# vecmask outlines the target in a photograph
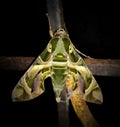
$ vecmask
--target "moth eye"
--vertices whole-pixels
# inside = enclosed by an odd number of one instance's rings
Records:
[[[70,45],[69,47],[69,53],[72,53],[73,51],[73,49]]]
[[[47,47],[48,52],[50,52],[51,54],[52,49],[52,45],[50,43]]]

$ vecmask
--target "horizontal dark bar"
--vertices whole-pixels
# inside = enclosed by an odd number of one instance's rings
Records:
[[[84,59],[86,63],[93,74],[94,75],[101,76],[105,76],[120,77],[120,60],[118,59],[91,59],[85,58],[87,59]],[[25,71],[32,63],[35,59],[35,57],[8,57],[2,56],[4,57],[0,57],[0,70],[9,70],[14,71],[12,70],[19,71]]]

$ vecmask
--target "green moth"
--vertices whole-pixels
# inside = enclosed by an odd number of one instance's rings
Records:
[[[71,41],[68,35],[64,30],[65,29],[58,29],[50,40],[48,44],[44,50],[35,60],[29,68],[20,79],[17,84],[14,88],[12,92],[12,100],[15,101],[27,101],[33,99],[38,96],[42,94],[45,91],[44,82],[46,78],[50,77],[53,87],[53,89],[55,93],[56,101],[58,102],[62,101],[62,94],[65,89],[67,92],[67,98],[69,99],[74,92],[78,87],[78,85],[81,85],[80,88],[81,93],[82,97],[85,101],[94,103],[98,103],[98,104],[103,102],[103,99],[102,92],[99,86],[94,77],[88,68],[82,57],[81,58],[80,53],[75,47]],[[67,89],[66,82],[67,82],[72,78],[72,84],[71,90]]]

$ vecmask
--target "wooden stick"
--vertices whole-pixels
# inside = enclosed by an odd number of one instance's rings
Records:
[[[79,93],[78,95],[77,92],[73,94],[71,98],[72,105],[76,114],[81,121],[84,127],[100,127],[98,123],[97,122],[89,109],[88,105],[86,103],[82,98]]]
[[[69,119],[69,104],[68,106],[67,102],[63,101],[65,102],[59,102],[58,105],[58,127],[69,127],[70,122]]]
[[[101,76],[105,76],[120,77],[120,59],[91,59],[85,58],[87,59],[84,59],[92,73],[94,74],[92,75]],[[16,56],[12,57],[7,57],[3,56],[3,58],[1,55],[0,60],[0,70],[4,70],[19,71],[25,71],[32,63],[35,59],[35,57],[14,57]]]

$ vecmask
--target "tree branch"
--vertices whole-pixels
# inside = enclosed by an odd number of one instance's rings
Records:
[[[105,76],[120,77],[120,60],[118,59],[91,59],[85,58],[87,59],[84,59],[86,63],[93,74],[93,75],[100,76]],[[4,57],[0,57],[0,70],[4,70],[19,71],[25,71],[32,63],[35,59],[35,57],[8,57],[2,56]]]

